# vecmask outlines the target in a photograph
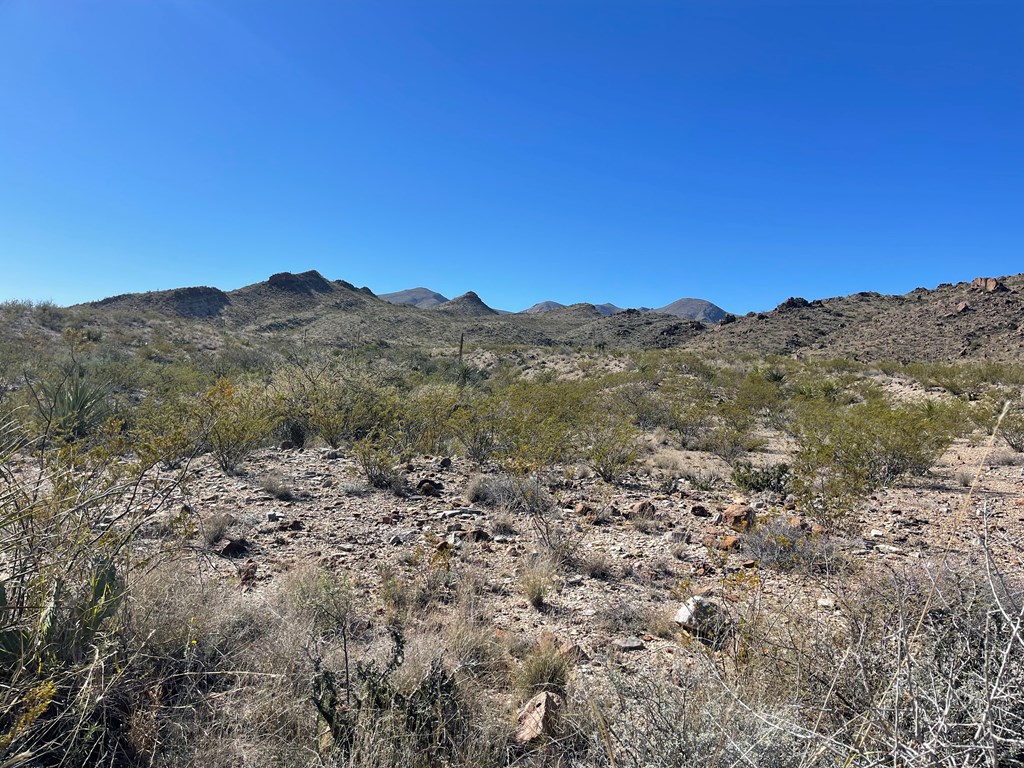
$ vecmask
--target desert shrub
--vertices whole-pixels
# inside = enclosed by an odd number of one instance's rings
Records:
[[[545,604],[547,595],[554,583],[555,569],[554,564],[546,558],[536,556],[526,560],[521,567],[519,575],[520,586],[523,594],[531,605],[536,608],[540,608]]]
[[[1024,452],[1024,410],[1018,409],[1010,410],[1005,416],[999,426],[999,433],[1010,448],[1017,452]]]
[[[451,385],[427,385],[416,389],[402,400],[399,423],[403,441],[410,451],[427,454],[446,453],[450,442],[452,433],[451,420],[459,405],[459,396],[457,388]]]
[[[400,457],[393,447],[394,441],[386,437],[371,438],[366,436],[352,444],[352,453],[364,474],[368,483],[373,487],[390,491],[399,494],[405,491],[405,479],[396,467]]]
[[[602,480],[613,483],[626,471],[636,464],[639,445],[639,433],[629,423],[622,421],[612,414],[599,415],[595,412],[591,422],[582,429],[583,454],[587,463]]]
[[[271,410],[262,394],[254,388],[238,388],[225,379],[221,379],[200,399],[197,414],[207,425],[206,436],[212,454],[223,471],[229,474],[237,472],[242,463],[253,451],[264,443],[269,435],[272,423]]]
[[[588,764],[610,768],[688,768],[695,765],[722,768],[740,765],[779,768],[797,768],[804,765],[804,746],[798,724],[787,719],[790,712],[760,701],[739,700],[729,686],[717,682],[714,672],[701,666],[697,669],[678,668],[670,674],[656,672],[640,675],[625,673],[609,675],[610,696],[598,688],[590,696],[594,725],[589,730],[591,740]],[[825,760],[817,765],[834,765]]]
[[[496,401],[490,397],[478,396],[467,401],[454,410],[449,422],[449,426],[458,444],[462,447],[464,455],[478,465],[482,465],[491,460],[499,446],[499,430],[497,422],[498,408]]]
[[[551,639],[545,639],[527,648],[515,677],[516,685],[527,698],[544,691],[565,695],[568,677],[572,667],[572,661],[568,654],[564,655]]]
[[[154,395],[147,396],[134,410],[130,431],[134,451],[143,461],[160,464],[168,469],[177,469],[190,458],[208,451],[210,447],[207,435],[212,414],[199,412],[195,407],[196,397],[169,393],[161,397]]]
[[[594,618],[596,626],[605,632],[613,634],[636,634],[645,631],[647,615],[643,608],[633,602],[625,600],[617,600],[598,611]]]
[[[611,560],[608,555],[600,551],[594,551],[580,559],[579,565],[581,570],[589,577],[598,580],[607,581],[613,578],[614,572]]]
[[[110,765],[127,759],[138,751],[126,726],[132,709],[137,648],[125,647],[125,614],[130,586],[135,576],[131,534],[138,521],[158,510],[171,486],[153,478],[141,483],[146,467],[121,460],[104,446],[65,445],[47,452],[33,480],[19,479],[11,467],[13,449],[7,440],[0,439],[6,450],[0,457],[0,562],[5,570],[0,593],[0,679],[0,763],[17,764],[30,754],[34,765]]]
[[[870,490],[890,484],[904,475],[922,475],[929,469],[951,442],[957,431],[946,410],[938,407],[924,408],[907,406],[893,407],[881,400],[874,400],[842,408],[819,401],[805,404],[797,410],[792,426],[797,445],[793,466],[793,487],[810,511],[826,524],[837,524]]]
[[[782,634],[756,623],[746,627],[754,636],[763,629],[768,634],[757,639],[748,633],[745,676],[751,685],[771,681],[767,694],[800,710],[815,701],[814,730],[829,737],[835,759],[854,764],[883,760],[914,766],[1003,764],[1012,765],[1024,748],[1024,673],[1018,659],[1024,658],[1024,641],[1019,633],[1022,606],[1020,585],[997,574],[979,577],[959,569],[919,567],[894,572],[862,584],[839,600],[843,623],[824,622],[810,614],[789,617],[792,623]],[[990,763],[991,755],[1004,756]]]
[[[788,464],[783,463],[762,467],[755,467],[748,461],[735,461],[732,467],[732,481],[739,489],[751,492],[767,492],[785,495],[789,493],[790,485],[790,469]]]
[[[652,430],[658,427],[669,427],[673,420],[672,409],[670,400],[661,394],[657,386],[649,382],[633,382],[617,388],[614,394],[621,404],[620,408],[631,420],[634,425],[643,431]]]
[[[504,746],[501,740],[486,732],[480,720],[472,716],[473,708],[455,674],[448,669],[440,657],[431,659],[422,671],[411,673],[403,668],[407,663],[404,635],[395,629],[392,633],[394,645],[390,658],[383,663],[372,661],[356,664],[354,695],[347,697],[338,673],[317,659],[314,663],[313,699],[315,707],[332,735],[337,759],[348,765],[407,765],[416,768],[438,765],[494,764],[498,756],[489,753]]]
[[[497,434],[497,455],[507,469],[517,472],[526,473],[549,468],[557,464],[570,463],[581,457],[580,432],[585,416],[589,414],[588,399],[592,394],[589,385],[577,382],[554,381],[547,383],[535,382],[514,383],[502,391],[500,404],[494,408],[494,418]]]
[[[295,493],[291,483],[284,476],[280,471],[271,471],[266,474],[261,481],[260,486],[265,492],[281,501],[290,501],[295,499]]]
[[[722,479],[714,470],[691,470],[683,473],[683,478],[694,490],[703,491],[710,491],[715,489],[720,483]]]
[[[828,534],[815,534],[794,526],[783,520],[774,520],[757,526],[744,537],[744,551],[762,567],[788,572],[794,571],[808,573],[835,573],[841,570],[845,565],[838,548]]]
[[[366,374],[352,374],[344,376],[336,372],[334,377],[324,376],[305,391],[306,409],[305,420],[311,430],[318,435],[333,448],[378,434],[389,432],[395,428],[399,405],[397,392]]]
[[[514,478],[504,475],[477,475],[472,478],[467,485],[465,495],[469,502],[493,508],[505,507],[506,502],[511,502],[515,494],[514,487],[517,482]]]

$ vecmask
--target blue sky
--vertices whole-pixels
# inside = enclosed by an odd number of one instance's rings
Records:
[[[123,292],[196,285],[236,288],[278,272],[311,269],[383,292],[424,285],[450,296],[474,289],[492,306],[518,310],[542,299],[659,306],[683,296],[704,297],[734,312],[768,309],[792,294],[815,298],[864,290],[902,293],[919,286],[1024,271],[1024,2],[963,1],[593,0],[0,0],[0,296],[71,303]]]

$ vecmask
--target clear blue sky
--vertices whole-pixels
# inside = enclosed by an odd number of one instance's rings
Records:
[[[685,0],[0,0],[0,297],[77,302],[123,292],[203,284],[232,289],[280,272],[311,269],[383,292],[423,285],[451,296],[473,289],[492,305],[515,310],[548,299],[658,306],[684,296],[704,297],[736,312],[770,308],[791,294],[814,298],[865,290],[903,293],[916,287],[1024,270],[1024,2]]]

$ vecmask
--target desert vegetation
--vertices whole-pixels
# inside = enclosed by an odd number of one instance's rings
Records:
[[[585,348],[479,347],[460,357],[448,349],[345,345],[239,334],[205,346],[187,323],[140,335],[97,329],[56,307],[5,306],[7,320],[35,319],[0,348],[0,766],[393,766],[976,765],[1024,764],[1024,593],[1022,589],[1019,467],[993,461],[999,450],[1020,451],[1022,369],[1010,364],[906,364]]]

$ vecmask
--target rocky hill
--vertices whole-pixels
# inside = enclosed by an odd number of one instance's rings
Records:
[[[658,313],[671,315],[682,318],[710,323],[717,323],[728,313],[713,303],[702,299],[688,298],[682,298],[654,311]]]
[[[736,354],[850,357],[862,360],[928,360],[987,359],[1021,361],[1024,357],[1024,275],[920,288],[902,296],[867,293],[824,299],[790,298],[771,311],[736,317],[724,313],[712,324],[718,308],[701,300],[684,300],[702,311],[703,319],[687,319],[659,311],[625,310],[607,314],[607,307],[584,304],[513,314],[499,313],[471,292],[425,309],[390,302],[342,280],[329,280],[313,270],[299,274],[279,273],[265,281],[231,291],[200,287],[116,296],[63,311],[84,316],[76,322],[123,326],[127,315],[162,319],[163,324],[189,320],[209,330],[244,335],[311,335],[331,344],[374,343],[431,347],[456,342],[460,335],[481,344],[642,348],[682,347],[708,354]]]
[[[390,303],[406,305],[421,308],[429,308],[450,301],[441,294],[424,287],[418,287],[391,293],[379,294],[380,298]]]
[[[919,288],[904,295],[885,295],[869,292],[813,301],[790,297],[770,312],[752,314],[717,326],[715,332],[703,335],[693,346],[706,351],[785,355],[794,354],[824,357],[850,357],[863,360],[938,361],[972,358],[1024,361],[1024,274],[1001,278],[978,278],[970,282],[940,285],[934,290]]]

